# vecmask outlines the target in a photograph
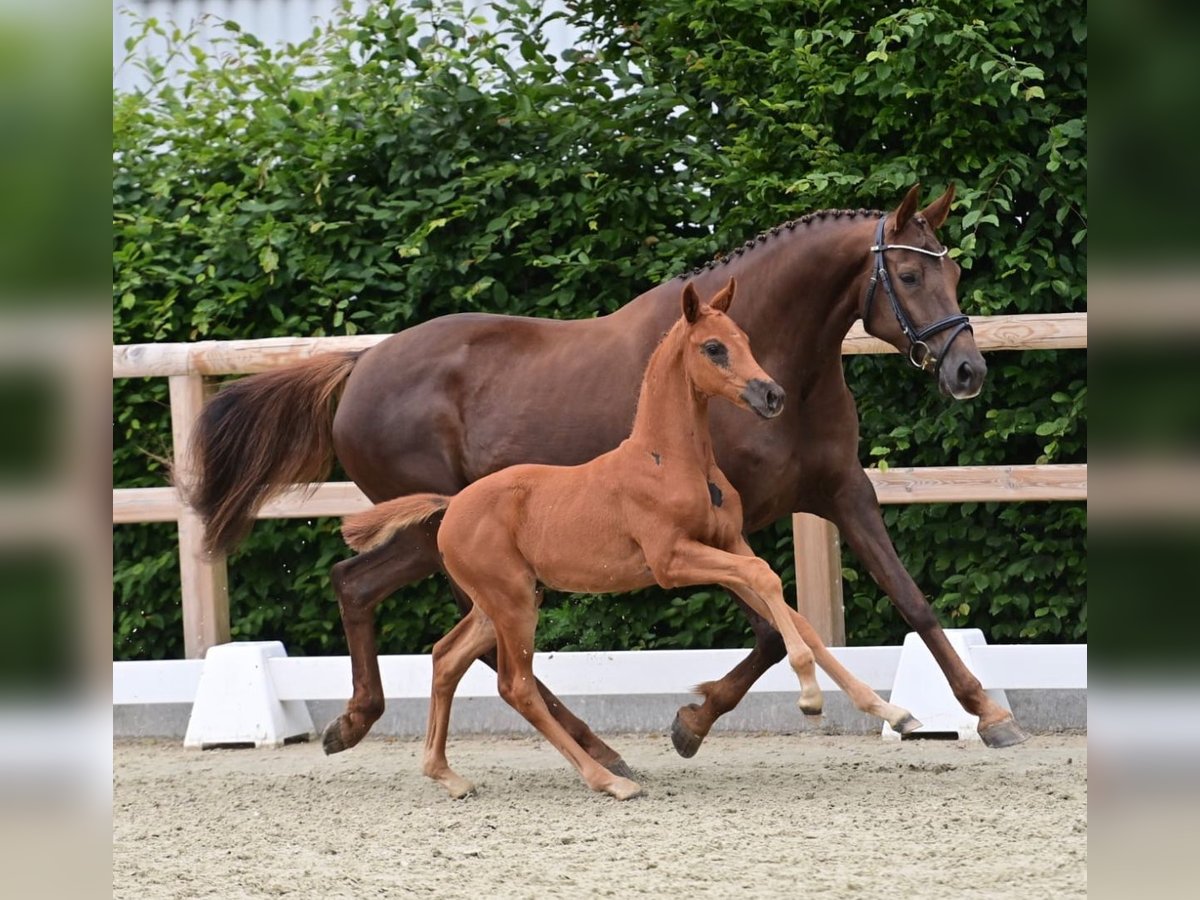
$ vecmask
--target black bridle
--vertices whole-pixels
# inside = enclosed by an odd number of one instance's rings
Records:
[[[868,285],[862,318],[865,329],[867,327],[877,284],[881,283],[902,331],[910,343],[908,358],[912,365],[924,371],[938,374],[946,353],[954,341],[964,330],[973,331],[967,315],[959,313],[946,317],[918,330],[902,307],[894,290],[886,266],[884,253],[889,250],[906,250],[920,253],[941,259],[949,252],[947,247],[938,252],[910,245],[888,244],[884,243],[885,216],[880,218],[876,232],[874,245],[870,249],[875,255],[875,268]],[[943,345],[942,356],[935,356],[927,343],[928,338],[948,329],[954,329]]]

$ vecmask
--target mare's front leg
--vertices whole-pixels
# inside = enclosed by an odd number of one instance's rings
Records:
[[[534,682],[550,713],[582,748],[597,762],[614,774],[627,779],[633,779],[633,772],[620,755],[596,735],[589,726],[576,716],[538,679],[534,678]],[[451,587],[460,610],[466,616],[473,607],[470,597],[451,581]],[[495,671],[499,672],[496,652],[494,647],[477,657]]]
[[[970,672],[951,646],[930,605],[899,559],[884,525],[875,493],[869,479],[856,465],[834,494],[827,517],[836,524],[849,545],[909,625],[920,635],[947,678],[955,696],[967,711],[979,717],[978,733],[988,747],[1007,747],[1026,740],[1027,736],[1014,720],[1012,714],[989,698],[976,677]]]
[[[786,649],[782,635],[770,622],[741,597],[731,591],[730,595],[742,608],[751,626],[756,641],[749,654],[721,679],[697,685],[696,691],[703,697],[703,702],[686,704],[679,709],[672,725],[671,734],[672,743],[679,754],[687,759],[694,756],[717,719],[737,706],[753,684],[769,669],[785,657]]]

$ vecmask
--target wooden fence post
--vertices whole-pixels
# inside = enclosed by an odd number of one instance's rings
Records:
[[[798,611],[807,618],[828,646],[844,646],[846,642],[842,590],[840,541],[836,526],[815,515],[800,513],[793,516],[793,529]]]
[[[208,559],[203,554],[203,524],[199,516],[186,504],[179,513],[178,526],[185,653],[188,658],[203,658],[208,647],[230,641],[230,619],[226,562],[224,557]],[[174,463],[177,480],[189,479],[187,446],[192,427],[203,406],[205,391],[203,377],[198,375],[178,375],[168,377],[172,426]]]

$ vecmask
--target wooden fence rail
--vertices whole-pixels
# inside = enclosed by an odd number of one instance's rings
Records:
[[[388,335],[365,335],[349,337],[303,338],[113,346],[113,378],[162,377],[169,378],[174,462],[179,471],[186,471],[188,437],[206,394],[206,377],[267,371],[328,351],[366,349],[385,339]],[[113,524],[177,521],[179,533],[185,652],[189,658],[201,658],[210,646],[230,640],[226,559],[206,559],[201,552],[202,523],[171,487],[113,489]],[[867,469],[881,503],[1087,500],[1087,465],[1005,466]],[[845,644],[838,534],[831,524],[815,516],[800,514],[793,517],[798,607],[832,646]],[[1087,345],[1087,314],[972,317],[977,345],[983,350],[1085,349]],[[370,504],[352,482],[295,487],[264,506],[258,518],[303,518],[343,515],[366,508]],[[856,323],[843,343],[843,354],[896,353],[892,347],[869,336]]]

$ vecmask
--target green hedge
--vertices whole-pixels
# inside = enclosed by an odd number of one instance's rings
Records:
[[[574,318],[610,311],[652,285],[787,218],[821,207],[893,206],[911,182],[924,178],[931,193],[954,179],[960,198],[945,236],[965,269],[959,299],[972,314],[1083,310],[1086,266],[1086,27],[1083,10],[1057,2],[942,3],[889,13],[863,2],[825,3],[819,16],[784,3],[659,0],[652,4],[577,3],[570,15],[585,37],[557,59],[548,54],[532,4],[504,0],[498,29],[424,2],[344,17],[298,46],[272,50],[231,25],[220,53],[204,54],[188,36],[146,23],[169,40],[169,56],[144,62],[151,88],[114,97],[114,342],[391,332],[433,316],[470,309]],[[948,624],[983,626],[995,639],[1086,639],[1086,510],[1074,503],[892,507],[885,512],[900,554]],[[884,465],[1072,462],[1086,459],[1086,353],[993,354],[988,387],[973,403],[950,404],[898,359],[860,357],[846,363],[863,419],[863,459]],[[283,639],[293,653],[344,653],[327,569],[345,553],[332,520],[261,522],[229,564],[235,637]],[[653,591],[631,597],[554,599],[543,614],[542,646],[561,648],[740,646],[750,635],[735,606],[714,590],[675,596]],[[179,657],[182,643],[173,527],[145,525],[114,529],[114,658]],[[160,485],[170,448],[165,379],[132,380],[114,385],[114,485]],[[444,585],[432,578],[387,600],[379,614],[386,652],[420,652],[456,618]],[[853,642],[896,641],[905,629],[885,599],[848,556],[845,570],[848,629]],[[794,579],[788,521],[755,537],[755,545],[791,585]]]

